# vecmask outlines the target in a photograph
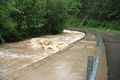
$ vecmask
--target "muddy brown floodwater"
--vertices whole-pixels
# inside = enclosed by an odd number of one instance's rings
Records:
[[[86,35],[84,39],[76,41],[76,42],[69,46],[70,47],[66,49],[50,56],[44,59],[43,59],[36,63],[36,65],[39,65],[37,68],[34,64],[34,69],[31,70],[26,72],[22,75],[19,76],[14,79],[15,80],[86,80],[87,70],[87,62],[88,56],[90,56],[91,55],[95,57],[96,53],[96,42],[95,37],[94,35],[89,33],[89,34]]]
[[[29,39],[29,40],[22,41],[14,43],[5,44],[0,46],[0,80],[5,80],[9,80],[9,76],[8,79],[5,77],[8,76],[10,74],[14,73],[14,72],[19,70],[36,62],[37,62],[42,59],[53,54],[54,53],[55,53],[63,49],[71,44],[76,41],[82,39],[85,35],[85,33],[81,32],[65,30],[64,31],[62,34],[58,35],[49,35],[41,37]]]

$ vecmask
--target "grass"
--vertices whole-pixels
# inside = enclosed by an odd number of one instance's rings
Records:
[[[92,20],[88,20],[84,23],[83,28],[91,30],[95,30],[101,32],[109,32],[120,33],[120,21],[119,20],[117,21],[104,21]]]
[[[69,17],[65,24],[65,27],[72,28],[74,28],[78,26],[79,24],[79,18],[75,16],[69,16]]]
[[[95,30],[101,32],[111,32],[116,33],[120,33],[120,30],[109,29],[103,28],[84,28],[90,30]]]

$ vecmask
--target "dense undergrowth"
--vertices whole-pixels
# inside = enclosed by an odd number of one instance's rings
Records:
[[[119,31],[120,29],[120,21],[104,21],[90,20],[86,20],[88,21],[84,21],[86,22],[82,25],[86,28],[94,28],[103,29],[107,29],[110,30],[108,29],[113,30]]]
[[[120,0],[0,0],[0,43],[9,42],[14,42],[22,40],[33,37],[35,37],[48,34],[58,34],[62,32],[64,28],[70,27],[75,28],[73,27],[82,28],[94,28],[116,30],[120,30]]]

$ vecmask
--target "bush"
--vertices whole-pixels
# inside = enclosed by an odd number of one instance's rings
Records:
[[[99,27],[101,25],[100,22],[98,22],[94,20],[88,20],[82,25],[85,25],[87,27]]]
[[[7,42],[15,42],[21,40],[22,40],[22,38],[21,34],[16,31],[11,31],[7,29],[5,29],[5,30],[2,35],[2,36],[6,43]]]
[[[99,28],[97,27],[101,28],[112,29],[116,30],[120,30],[120,21],[103,21],[91,20],[87,20],[84,24],[85,27],[92,28]]]
[[[41,33],[41,27],[31,27],[27,29],[28,34],[32,37],[35,37],[40,35]]]
[[[61,0],[56,0],[58,1],[52,0],[48,0],[47,9],[46,15],[45,16],[46,20],[45,27],[42,29],[46,29],[46,32],[52,34],[56,34],[61,33],[64,28],[64,25],[66,18],[67,11],[65,5],[64,7],[64,2]]]
[[[78,27],[78,26],[80,22],[79,17],[75,16],[73,16],[69,15],[68,18],[65,23],[65,27],[73,28]]]
[[[0,34],[0,43],[4,43],[5,42],[2,36],[2,34]]]

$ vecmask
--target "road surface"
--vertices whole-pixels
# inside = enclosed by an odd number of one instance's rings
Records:
[[[106,48],[107,56],[108,70],[108,80],[120,80],[120,34],[116,33],[103,33],[103,38]]]
[[[95,37],[94,35],[90,35],[84,39],[83,40],[78,42],[73,46],[67,50],[63,51],[64,52],[57,53],[40,61],[39,64],[41,66],[35,69],[26,73],[25,74],[20,76],[13,80],[86,80],[87,64],[87,59],[88,55],[92,55],[95,56],[96,50],[96,42]],[[42,66],[41,64],[41,62],[43,63],[44,61],[44,63]]]

